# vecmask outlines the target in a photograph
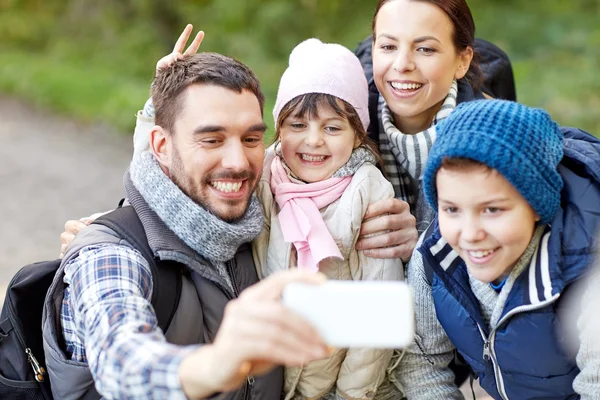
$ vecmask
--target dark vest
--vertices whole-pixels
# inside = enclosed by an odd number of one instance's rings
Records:
[[[226,304],[238,296],[240,292],[258,281],[250,244],[242,245],[233,259],[227,262],[227,270],[234,290],[231,290],[222,276],[217,272],[216,268],[190,248],[170,230],[146,204],[139,194],[129,199],[141,220],[151,248],[156,256],[161,260],[175,261],[184,267],[181,296],[177,310],[165,335],[168,342],[181,345],[211,343],[215,337],[223,317]],[[115,232],[103,226],[92,225],[81,232],[73,242],[53,283],[47,297],[43,320],[44,344],[47,365],[54,397],[62,399],[76,399],[81,397],[93,383],[93,379],[86,364],[66,360],[60,320],[62,302],[65,286],[63,282],[63,269],[66,262],[78,254],[80,249],[91,244],[108,243],[129,245],[116,236]],[[243,400],[247,399],[280,400],[283,380],[283,368],[277,368],[265,376],[249,378],[239,390],[221,395],[220,399]]]

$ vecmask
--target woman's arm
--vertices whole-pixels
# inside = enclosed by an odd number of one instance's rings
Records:
[[[393,349],[358,349],[354,348],[348,350],[341,366],[337,381],[337,398],[356,399],[363,399],[372,398],[386,377],[386,371],[393,354]],[[361,229],[361,223],[370,205],[382,199],[392,199],[394,194],[392,185],[386,180],[376,168],[368,167],[356,173],[354,177],[362,180],[355,187],[351,210],[353,237],[353,245],[358,240]],[[361,251],[352,250],[349,258],[350,270],[354,280],[372,281],[403,280],[404,276],[403,261],[399,258],[370,258]],[[394,312],[394,305],[390,305],[390,312]],[[357,325],[362,322],[356,321]]]

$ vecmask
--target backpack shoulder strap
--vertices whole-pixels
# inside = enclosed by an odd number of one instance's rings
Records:
[[[108,227],[129,243],[142,254],[149,264],[152,273],[153,287],[151,302],[155,310],[159,327],[165,332],[169,327],[179,303],[182,285],[182,269],[170,262],[162,262],[156,259],[149,245],[143,225],[133,207],[129,205],[118,208],[96,219],[93,223]]]

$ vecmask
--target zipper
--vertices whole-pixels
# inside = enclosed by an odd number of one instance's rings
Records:
[[[237,298],[239,295],[239,290],[236,283],[233,271],[233,262],[230,260],[225,263],[226,265],[227,272],[229,276],[234,293],[234,296]]]
[[[505,389],[502,373],[497,360],[494,345],[496,331],[513,316],[519,313],[533,311],[545,307],[554,302],[560,297],[560,292],[550,299],[538,304],[517,307],[508,313],[497,323],[496,327],[491,330],[489,337],[486,337],[479,324],[477,325],[484,342],[483,358],[487,361],[491,361],[493,367],[496,380],[496,385],[499,393],[503,400],[509,400],[507,395]]]
[[[12,332],[14,333],[22,348],[25,348],[25,353],[34,373],[35,380],[38,382],[42,382],[46,379],[44,377],[46,373],[45,368],[41,366],[37,360],[34,356],[30,348],[26,347],[26,344],[24,338],[19,331],[17,322],[14,318],[15,311],[12,302],[8,301],[9,308],[8,317],[13,327]]]
[[[235,298],[239,297],[239,289],[236,283],[233,268],[233,262],[233,260],[226,261],[226,268],[233,290]],[[244,384],[242,395],[243,394],[242,398],[245,400],[248,400],[252,398],[252,394],[251,394],[254,383],[254,378],[249,376]]]
[[[493,346],[493,342],[495,335],[495,330],[496,328],[491,331],[489,337],[486,337],[484,333],[479,324],[477,324],[479,330],[481,335],[484,341],[483,360],[491,362],[494,372],[497,389],[500,395],[503,400],[509,400],[505,392],[503,379],[494,351]]]
[[[247,379],[247,385],[248,389],[246,392],[245,400],[246,399],[251,399],[255,396],[253,396],[253,392],[255,381],[254,377],[253,376],[249,376]]]
[[[39,382],[44,382],[44,376],[46,372],[44,368],[40,365],[35,357],[34,357],[30,348],[26,348],[25,351],[28,357],[28,361],[30,364],[34,372],[36,381]]]

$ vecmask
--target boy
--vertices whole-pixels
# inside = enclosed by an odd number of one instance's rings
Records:
[[[483,388],[495,399],[560,399],[593,398],[600,390],[600,354],[593,351],[593,339],[583,323],[577,354],[567,354],[565,342],[569,339],[560,324],[563,315],[562,300],[583,276],[594,255],[595,234],[600,223],[600,141],[574,128],[559,128],[546,112],[507,101],[485,100],[462,104],[439,126],[437,140],[430,154],[424,177],[424,192],[429,203],[439,214],[421,239],[408,268],[408,279],[416,292],[417,332],[415,345],[407,351],[396,376],[407,391],[408,398],[460,398],[447,365],[456,348],[477,375]],[[573,314],[577,310],[569,308],[565,314]],[[591,296],[592,288],[582,296]]]

